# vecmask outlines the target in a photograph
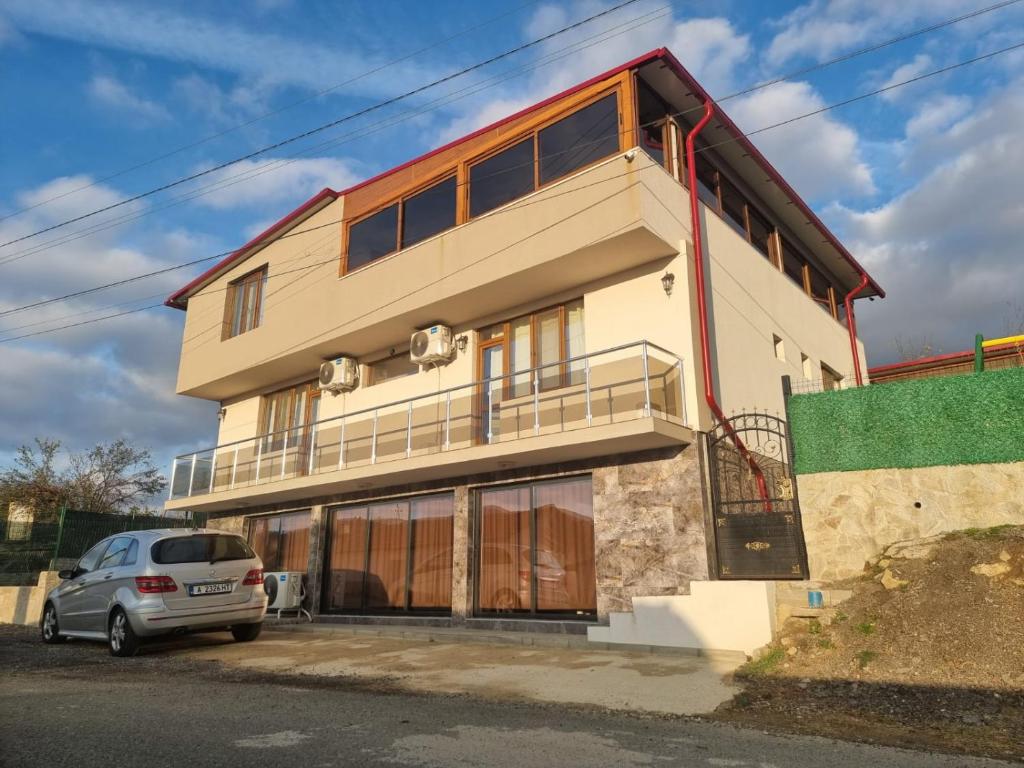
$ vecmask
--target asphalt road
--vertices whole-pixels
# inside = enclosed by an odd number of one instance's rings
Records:
[[[665,766],[751,768],[853,768],[975,767],[1005,765],[994,761],[919,753],[806,737],[774,735],[691,719],[642,717],[548,705],[483,701],[463,696],[415,695],[398,691],[384,682],[374,685],[343,678],[324,680],[244,672],[189,658],[189,654],[156,645],[136,659],[113,660],[102,646],[78,643],[46,648],[23,632],[7,629],[0,632],[0,766],[42,768],[139,765],[149,768],[257,765],[262,766],[495,766],[512,768]],[[221,641],[210,637],[185,640],[195,646]]]

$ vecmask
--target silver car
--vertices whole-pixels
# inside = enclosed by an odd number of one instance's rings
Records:
[[[241,536],[209,529],[162,529],[117,534],[104,539],[83,555],[73,569],[59,572],[62,582],[47,595],[40,624],[42,637],[45,643],[57,643],[71,637],[106,641],[113,656],[133,656],[142,638],[198,630],[229,629],[237,641],[252,641],[259,635],[267,606],[260,559]]]

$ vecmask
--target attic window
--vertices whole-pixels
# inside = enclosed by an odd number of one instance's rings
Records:
[[[262,320],[264,295],[267,279],[267,267],[264,266],[230,283],[227,292],[225,332],[224,338],[231,338],[252,330],[259,326]]]

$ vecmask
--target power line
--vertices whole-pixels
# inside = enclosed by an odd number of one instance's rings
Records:
[[[853,103],[950,71],[1024,47],[1023,42],[916,76],[907,80],[858,95],[750,132],[741,133],[740,136],[705,146],[696,151],[701,152],[736,141],[740,137],[749,137]],[[0,316],[11,314],[32,308],[122,285],[228,255],[238,251],[237,249],[208,257],[107,284],[18,307],[0,312]],[[338,224],[344,220],[340,219],[283,235],[277,239],[284,239]],[[301,268],[297,271],[313,268],[323,263],[318,263]],[[685,115],[693,109],[671,114],[673,116]],[[580,147],[574,146],[564,152],[578,151]],[[1,343],[15,339],[0,339]],[[329,261],[336,261],[333,257]]]
[[[540,0],[528,0],[514,8],[471,27],[465,28],[449,36],[414,51],[404,56],[389,61],[341,82],[315,92],[310,95],[275,109],[267,111],[250,119],[132,166],[111,173],[86,184],[60,194],[45,199],[0,217],[0,222],[135,171],[215,140],[333,92],[439,47],[458,38],[481,29],[537,3]]]
[[[294,158],[318,148],[325,148],[357,138],[379,126],[389,127],[408,118],[430,110],[410,111],[389,122],[384,121],[306,149],[284,160],[273,161],[261,169],[254,169],[222,180],[206,188],[202,187],[163,206],[141,213],[113,220],[70,236],[0,258],[0,265],[123,224],[210,193],[242,181],[277,169],[294,162]],[[752,93],[779,83],[829,67],[913,38],[928,33],[1019,3],[1022,0],[1004,0],[998,3],[917,29],[814,65],[796,70],[722,97],[716,101],[720,103],[734,98]],[[553,55],[549,61],[539,63],[533,67],[527,67],[522,70],[527,71],[563,57]],[[433,105],[448,103],[451,95],[434,101]],[[468,95],[478,92],[475,87],[463,90]],[[700,108],[695,108],[676,114],[680,116]],[[610,30],[606,30],[593,37],[599,37]],[[649,18],[641,24],[648,23],[654,19]],[[501,80],[502,75],[490,80]],[[466,96],[456,96],[453,101]],[[641,16],[632,21],[645,18]],[[568,46],[567,51],[574,47]]]
[[[463,76],[538,45],[637,2],[639,0],[624,0],[616,5],[516,47],[397,96],[377,103],[306,131],[271,144],[232,160],[221,163],[116,202],[0,244],[4,247],[126,205],[203,177],[230,166],[291,144],[346,122],[415,96],[437,86]]]
[[[339,145],[428,112],[441,105],[448,104],[487,89],[493,85],[547,65],[660,18],[670,6],[662,6],[654,11],[634,18],[563,48],[531,64],[515,68],[429,102],[425,107],[411,110],[394,117],[385,119],[301,150],[284,158],[270,161],[261,168],[251,169],[194,189],[154,208],[101,222],[80,231],[0,257],[1,265],[104,231],[237,184],[243,181],[284,167],[296,161],[301,156],[316,150]]]

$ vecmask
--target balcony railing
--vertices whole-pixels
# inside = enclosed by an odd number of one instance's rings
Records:
[[[652,416],[681,425],[686,424],[682,362],[678,356],[645,340],[326,419],[309,424],[234,442],[176,457],[171,470],[170,499],[176,499],[277,482],[291,478],[324,474],[350,468],[628,421]]]

